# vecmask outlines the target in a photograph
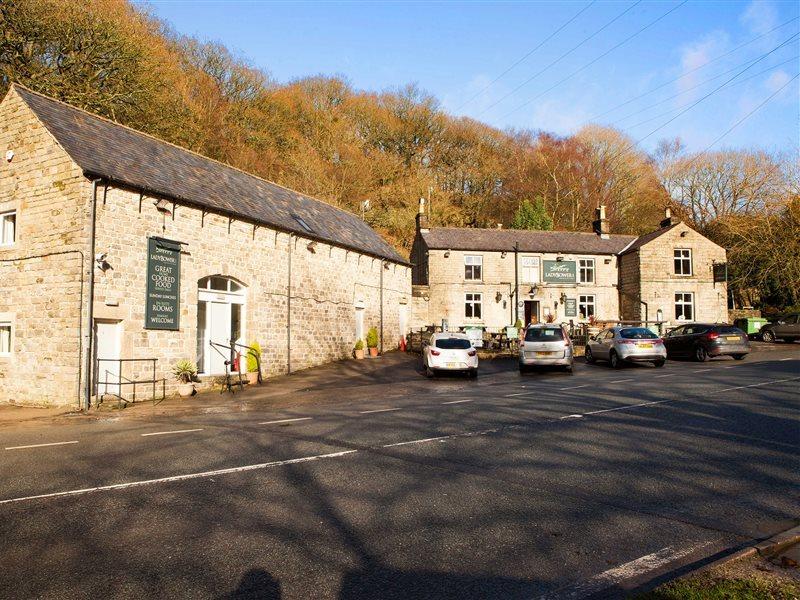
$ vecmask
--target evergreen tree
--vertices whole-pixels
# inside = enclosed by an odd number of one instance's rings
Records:
[[[553,220],[547,213],[543,199],[537,196],[533,202],[526,199],[522,201],[517,210],[511,224],[511,228],[518,229],[541,230],[552,230],[553,226]]]

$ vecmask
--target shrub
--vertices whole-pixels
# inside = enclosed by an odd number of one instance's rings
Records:
[[[378,331],[376,327],[371,327],[368,332],[366,338],[367,346],[370,348],[374,348],[378,347]]]
[[[182,359],[173,366],[173,372],[177,380],[182,383],[190,383],[195,379],[197,372],[197,367],[193,362],[187,359]]]
[[[364,341],[360,339],[358,339],[356,343],[354,348],[356,351],[365,349],[364,348]]]
[[[523,324],[521,319],[517,319],[514,325],[515,328],[518,329],[518,330],[523,328]]]
[[[259,370],[259,364],[261,357],[261,350],[260,346],[258,342],[251,342],[251,348],[247,352],[246,361],[247,359],[247,371],[251,373],[258,372]]]

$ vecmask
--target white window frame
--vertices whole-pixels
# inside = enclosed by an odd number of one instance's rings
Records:
[[[14,346],[13,342],[14,334],[14,326],[12,321],[3,319],[4,320],[0,320],[0,328],[8,328],[9,332],[8,345],[7,351],[0,347],[0,357],[9,357],[12,355]]]
[[[464,255],[465,274],[463,278],[467,281],[482,281],[482,255]],[[478,277],[475,276],[475,270],[476,266],[478,270]],[[471,272],[470,276],[467,275]]]
[[[675,292],[674,297],[674,308],[675,320],[688,321],[690,322],[695,320],[696,312],[695,314],[694,292]],[[691,315],[687,318],[685,314],[685,307],[689,306]],[[679,305],[682,308],[681,313],[684,318],[680,319],[678,312]],[[690,298],[687,303],[686,297]]]
[[[535,284],[540,282],[541,274],[541,261],[539,256],[523,256],[521,259],[521,278],[520,282],[526,284]],[[535,276],[531,275],[535,272]]]
[[[465,293],[464,311],[465,319],[482,320],[482,293],[470,292]],[[477,306],[480,315],[476,316],[474,311]],[[468,315],[468,308],[471,308],[472,316]]]
[[[675,275],[683,277],[689,277],[693,275],[693,261],[692,250],[689,248],[675,248],[673,254],[673,270]],[[682,271],[685,261],[688,261],[688,273]],[[679,260],[681,265],[681,271],[680,273],[677,267]]]
[[[594,258],[578,258],[578,282],[582,284],[596,284],[596,263]],[[590,280],[584,278],[584,272],[592,274]]]
[[[7,247],[12,246],[16,243],[17,231],[17,210],[13,210],[0,213],[0,247]],[[6,218],[13,215],[14,219],[14,223],[12,235],[12,240],[8,241],[4,239],[5,225]]]
[[[597,314],[596,295],[592,294],[583,294],[578,296],[578,312],[582,319],[589,319],[589,317]],[[591,307],[591,314],[589,314],[589,307]]]

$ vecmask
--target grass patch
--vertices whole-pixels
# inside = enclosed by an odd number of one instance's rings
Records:
[[[789,582],[750,578],[746,579],[722,579],[705,576],[699,576],[689,579],[670,582],[661,586],[650,592],[636,596],[636,600],[794,600],[800,597],[800,586]]]

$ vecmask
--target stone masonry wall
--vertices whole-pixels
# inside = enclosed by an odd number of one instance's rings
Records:
[[[674,294],[678,292],[690,292],[694,294],[695,321],[724,322],[728,320],[727,303],[727,287],[725,283],[714,284],[712,266],[714,262],[721,263],[726,262],[726,251],[686,225],[682,223],[639,249],[641,281],[641,299],[648,303],[650,321],[655,319],[658,308],[662,310],[665,320],[675,323]],[[683,276],[674,274],[673,251],[679,249],[692,249],[692,261],[693,271],[691,276]]]
[[[381,260],[319,242],[309,251],[310,240],[203,211],[178,204],[172,217],[157,212],[153,197],[140,197],[139,192],[111,187],[98,207],[97,252],[106,252],[111,268],[97,278],[95,298],[95,318],[120,321],[123,329],[121,356],[129,358],[159,358],[159,376],[168,375],[172,364],[183,358],[197,360],[197,331],[198,280],[213,274],[232,277],[246,286],[244,342],[258,341],[262,347],[264,373],[268,376],[287,373],[287,306],[289,255],[291,251],[291,367],[293,371],[349,357],[355,342],[356,305],[363,306],[365,335],[370,326],[379,326],[381,270],[384,278],[384,350],[398,347],[402,312],[408,313],[411,294],[411,268],[389,262],[383,270]],[[182,242],[180,331],[144,330],[147,238],[157,236]]]
[[[575,261],[579,258],[595,258],[595,284],[558,284],[523,281],[522,258],[526,256],[539,256],[541,271],[544,260],[556,260],[557,254],[526,253],[520,252],[519,283],[518,294],[514,299],[510,297],[515,279],[514,270],[514,253],[488,252],[450,251],[450,256],[445,258],[443,250],[429,250],[429,296],[427,315],[431,323],[440,324],[442,319],[447,319],[450,326],[456,327],[473,324],[482,325],[490,329],[499,329],[513,323],[515,318],[514,301],[539,300],[542,320],[545,306],[555,315],[557,322],[582,321],[577,317],[565,317],[561,294],[577,300],[579,295],[595,295],[596,316],[600,319],[616,320],[619,315],[616,257],[605,255],[563,255],[566,261]],[[464,255],[479,255],[483,257],[482,282],[465,281]],[[465,293],[483,293],[482,319],[466,319],[464,311]],[[529,293],[534,282],[539,288],[533,297]],[[524,307],[519,306],[519,318],[524,320]]]
[[[9,149],[14,152],[13,159],[9,162],[4,158],[0,167],[0,213],[16,210],[16,242],[10,246],[0,246],[0,321],[12,322],[12,351],[10,356],[0,358],[0,401],[24,404],[78,404],[79,396],[80,357],[84,322],[82,312],[86,290],[84,285],[82,253],[88,253],[85,232],[88,221],[86,215],[90,186],[77,167],[16,93],[12,89],[0,105],[0,155],[4,157]]]

